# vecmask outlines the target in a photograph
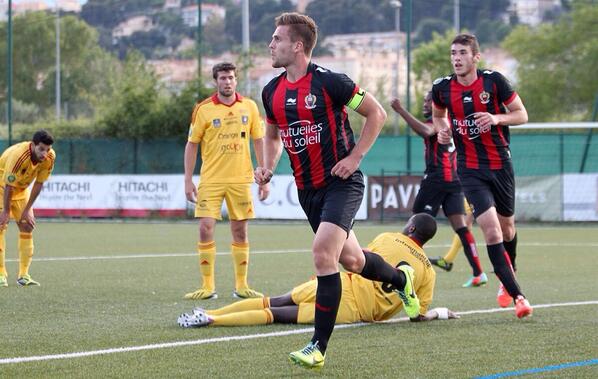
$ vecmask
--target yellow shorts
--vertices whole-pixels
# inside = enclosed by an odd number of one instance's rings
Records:
[[[10,215],[12,219],[18,220],[20,219],[23,211],[29,199],[29,189],[19,190],[13,189],[13,194],[10,205]],[[4,187],[0,185],[0,199],[4,199]],[[3,210],[3,201],[0,201],[0,210]]]
[[[299,306],[297,323],[302,324],[310,324],[314,322],[315,314],[315,303],[317,284],[317,280],[313,279],[294,288],[291,293],[292,301]],[[361,321],[354,295],[352,289],[350,276],[346,273],[341,273],[342,292],[341,299],[337,316],[336,323],[341,324],[355,323]]]
[[[228,211],[229,219],[234,220],[243,220],[255,218],[252,200],[251,187],[251,183],[235,184],[202,184],[201,180],[198,188],[197,203],[195,213],[195,217],[209,217],[218,220],[222,220],[221,213],[223,198],[226,202]]]

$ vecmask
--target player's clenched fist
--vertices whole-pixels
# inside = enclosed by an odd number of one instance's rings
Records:
[[[273,171],[264,167],[257,167],[254,171],[254,177],[255,181],[257,184],[262,185],[270,182],[271,179],[273,175]]]
[[[450,144],[451,142],[451,131],[449,127],[444,127],[438,131],[438,142],[441,144]]]

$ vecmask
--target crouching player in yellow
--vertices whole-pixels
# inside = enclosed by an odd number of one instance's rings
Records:
[[[437,319],[458,318],[453,312],[445,308],[438,308],[427,311],[432,301],[436,274],[424,252],[422,246],[436,234],[437,225],[433,217],[424,213],[412,215],[401,233],[381,233],[368,246],[367,250],[375,252],[394,267],[406,264],[413,268],[414,276],[408,278],[404,293],[416,292],[419,302],[419,315],[411,318],[411,321],[426,321]],[[183,327],[261,325],[275,323],[290,323],[309,324],[314,322],[317,280],[311,280],[296,287],[290,292],[282,296],[243,300],[216,310],[204,310],[196,307],[190,314],[185,313],[178,317],[178,324]],[[403,303],[397,291],[389,284],[368,280],[356,274],[342,272],[341,276],[342,284],[342,294],[336,323],[375,322],[389,319],[403,308]]]
[[[41,130],[35,133],[32,140],[15,144],[4,151],[0,157],[0,194],[2,199],[0,215],[0,287],[7,287],[8,283],[5,262],[5,234],[10,216],[14,218],[19,229],[18,249],[19,255],[19,271],[16,283],[21,286],[41,285],[29,276],[29,269],[32,259],[34,248],[32,232],[35,227],[35,218],[32,206],[40,193],[44,183],[49,177],[53,169],[56,155],[52,148],[53,138],[48,132]],[[28,187],[34,182],[30,192]]]

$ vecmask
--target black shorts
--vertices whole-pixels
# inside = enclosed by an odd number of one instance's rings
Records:
[[[330,222],[340,227],[348,233],[352,228],[355,216],[361,204],[364,194],[364,181],[362,172],[358,170],[345,180],[335,177],[333,181],[324,188],[309,190],[298,190],[298,199],[307,217],[313,231],[316,232],[321,222]]]
[[[475,169],[459,168],[459,176],[466,196],[473,209],[473,213],[476,218],[487,210],[492,207],[496,207],[497,213],[505,217],[513,216],[515,211],[515,186],[514,173],[512,165],[509,161],[502,169],[495,170],[485,169]]]
[[[441,205],[444,213],[447,217],[456,214],[465,214],[464,203],[464,195],[461,186],[458,182],[448,183],[433,179],[434,178],[425,177],[420,184],[420,188],[413,205],[412,213],[427,213],[435,218]]]

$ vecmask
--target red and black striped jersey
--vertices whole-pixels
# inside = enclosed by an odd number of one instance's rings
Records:
[[[446,182],[455,182],[459,180],[457,175],[456,154],[455,148],[453,143],[449,144],[440,144],[437,140],[437,133],[424,139],[425,149],[425,162],[426,166],[425,173],[427,178],[436,179]],[[432,124],[432,119],[424,121],[428,124]]]
[[[496,71],[486,70],[477,70],[477,78],[470,86],[464,86],[458,82],[456,75],[449,76],[436,79],[433,84],[432,95],[434,104],[437,108],[448,109],[448,115],[457,152],[458,166],[474,169],[501,169],[504,163],[510,160],[509,139],[509,125],[494,125],[483,129],[477,126],[474,120],[474,113],[479,112],[487,112],[493,114],[501,114],[506,113],[506,106],[516,98],[517,94],[504,76]]]
[[[287,80],[286,71],[270,81],[262,90],[262,99],[268,123],[278,127],[284,147],[289,157],[296,183],[298,189],[315,189],[325,187],[332,179],[331,170],[336,163],[349,155],[355,144],[353,132],[350,126],[345,105],[351,106],[354,110],[360,105],[355,102],[363,99],[364,92],[345,74],[335,73],[310,62],[305,76],[293,83]]]

